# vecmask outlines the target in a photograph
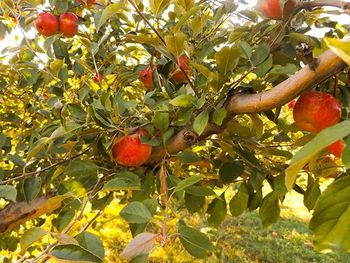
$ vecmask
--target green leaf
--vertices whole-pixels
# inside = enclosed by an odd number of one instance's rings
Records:
[[[213,119],[214,123],[218,125],[219,126],[221,126],[223,122],[227,115],[227,112],[225,108],[219,108],[221,109],[216,109],[213,114]]]
[[[174,193],[183,190],[188,187],[195,184],[203,179],[205,177],[202,175],[196,175],[187,178],[179,182],[174,189]]]
[[[93,161],[89,160],[86,160],[76,159],[71,162],[70,163],[66,169],[66,174],[73,177],[79,178],[83,178],[91,176],[96,176],[99,168]]]
[[[82,247],[77,245],[70,244],[68,245],[59,245],[55,247],[51,250],[50,255],[51,256],[57,259],[74,261],[83,262],[81,261],[90,262],[102,262],[102,260],[88,251]]]
[[[138,201],[136,201],[130,203],[121,210],[120,215],[122,217],[129,223],[133,223],[140,224],[149,222],[152,218],[152,216],[150,212],[144,204]]]
[[[349,65],[350,65],[350,51],[349,42],[347,39],[346,41],[333,38],[325,38],[323,39],[330,49],[343,60]]]
[[[260,44],[253,54],[251,60],[252,64],[255,66],[257,66],[265,61],[270,55],[270,48],[267,43],[263,43],[261,44]]]
[[[223,221],[224,220],[227,213],[227,206],[226,202],[224,198],[224,194],[220,196],[222,197],[220,198],[216,198],[210,203],[208,207],[207,212],[211,216],[208,219],[209,224],[210,224],[217,228]]]
[[[245,183],[242,183],[239,188],[237,193],[234,195],[229,204],[230,210],[232,216],[238,216],[242,214],[247,208],[248,207],[249,195],[247,187]]]
[[[189,213],[193,214],[199,211],[204,207],[205,201],[205,197],[203,196],[197,196],[190,194],[186,192],[185,195],[185,204],[187,209]]]
[[[210,188],[199,186],[192,185],[192,186],[187,187],[185,190],[185,192],[195,196],[207,196],[216,195],[216,193]]]
[[[119,172],[121,173],[116,173],[117,178],[114,178],[106,183],[102,189],[102,191],[110,191],[129,190],[139,190],[141,187],[141,182],[139,177],[135,174],[131,172]]]
[[[198,12],[205,7],[198,5],[193,7],[184,14],[177,23],[173,30],[173,32],[177,32],[181,29],[182,25],[186,23],[190,17]]]
[[[27,156],[26,158],[28,162],[30,159],[38,154],[51,140],[51,139],[47,137],[43,137],[41,138],[35,142],[28,152]]]
[[[102,243],[99,237],[98,236],[87,231],[84,231],[82,232],[76,236],[76,239],[81,247],[85,248],[88,251],[102,260],[104,259],[105,251]]]
[[[178,32],[173,35],[168,35],[164,37],[168,51],[176,57],[178,58],[183,52],[184,48],[185,40],[186,40],[186,36],[185,34],[181,32]]]
[[[192,256],[203,259],[207,257],[209,253],[213,250],[213,246],[211,242],[207,236],[198,230],[195,229],[187,226],[180,226],[179,229],[180,237],[180,241],[184,247]]]
[[[208,123],[209,119],[209,112],[206,110],[202,112],[195,118],[193,125],[193,128],[195,132],[199,135],[201,135],[204,131]]]
[[[178,157],[179,161],[186,164],[196,162],[202,159],[195,153],[189,150],[185,150],[181,152],[180,151],[177,155],[177,159]]]
[[[244,166],[242,161],[234,160],[236,161],[227,162],[225,163],[220,167],[219,174],[221,181],[225,184],[233,182],[236,179],[242,174],[244,170]]]
[[[39,176],[35,176],[27,178],[24,180],[23,187],[24,195],[27,202],[29,203],[36,198],[40,191],[41,187],[41,177]]]
[[[98,32],[102,26],[106,23],[107,20],[121,11],[125,3],[122,1],[121,1],[118,3],[111,4],[104,8],[102,12],[101,16],[96,26],[96,31]]]
[[[183,94],[181,95],[180,95],[171,100],[170,103],[171,105],[179,107],[188,107],[193,105],[194,101],[194,97],[188,94]]]
[[[15,202],[16,202],[17,192],[16,188],[10,185],[0,185],[0,198],[4,198],[10,201]]]
[[[169,117],[169,113],[167,112],[156,112],[154,116],[153,123],[156,128],[163,132],[165,132],[167,130],[170,123]]]
[[[39,240],[44,236],[47,235],[47,232],[43,229],[39,227],[35,227],[26,231],[22,236],[20,240],[20,243],[21,251],[27,250],[26,249],[35,242]]]
[[[218,69],[219,73],[223,74],[224,75],[232,73],[233,69],[237,66],[241,53],[239,48],[237,47],[227,47],[227,46],[222,48],[219,52],[217,52],[215,56]]]
[[[169,5],[171,1],[169,0],[149,0],[149,5],[152,12],[155,16],[158,16],[163,13],[163,12]]]
[[[259,211],[259,215],[262,221],[262,222],[265,227],[271,224],[276,222],[279,219],[280,215],[280,211],[279,200],[278,195],[277,195],[273,192],[272,192],[265,196],[262,202],[262,204]]]
[[[63,181],[59,186],[58,191],[60,194],[71,193],[75,196],[73,197],[80,198],[85,197],[87,194],[87,192],[82,183],[76,180],[74,180],[70,179],[72,180]]]
[[[320,251],[327,250],[331,250],[339,252],[344,251],[350,251],[350,237],[349,233],[350,225],[350,183],[349,176],[346,176],[335,181],[330,185],[326,189],[317,200],[313,215],[310,222],[310,228],[314,233],[314,240],[315,248]]]
[[[350,136],[348,136],[348,137],[344,139],[344,143],[345,145],[342,155],[342,159],[343,163],[347,169],[350,168]]]
[[[258,64],[256,67],[255,73],[256,73],[258,77],[264,77],[268,72],[271,68],[273,63],[272,55],[270,55],[266,60]]]
[[[63,41],[59,39],[57,39],[54,43],[53,41],[53,46],[55,57],[59,59],[66,59],[66,61],[69,61],[68,44]]]
[[[264,130],[264,124],[262,120],[260,119],[258,114],[249,114],[249,116],[251,119],[254,126],[254,129],[256,134],[258,138],[261,138],[263,134]]]
[[[244,41],[242,41],[238,43],[238,45],[240,48],[242,52],[242,53],[246,59],[250,59],[252,55],[252,49],[250,45],[248,45],[250,44]]]
[[[315,157],[318,153],[329,145],[342,138],[350,134],[350,120],[347,120],[330,127],[323,130],[319,133],[301,149],[299,150],[291,160],[289,167],[285,171],[286,176],[285,179],[286,186],[289,191],[292,189],[299,172],[309,161]]]
[[[314,207],[315,205],[317,200],[321,194],[320,186],[319,183],[319,179],[315,180],[310,176],[309,176],[307,188],[304,195],[304,204],[310,212]]]

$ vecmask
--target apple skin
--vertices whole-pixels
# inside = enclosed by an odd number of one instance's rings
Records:
[[[77,16],[73,13],[67,12],[68,13],[64,13],[59,16],[59,23],[60,31],[64,36],[68,37],[72,37],[76,35],[78,31],[78,20]]]
[[[341,158],[343,150],[345,146],[343,140],[340,140],[336,141],[336,142],[332,144],[327,147],[327,150],[335,156],[339,158]]]
[[[126,135],[118,139],[113,143],[112,150],[112,154],[115,161],[120,165],[130,167],[137,167],[143,165],[147,161],[151,154],[152,150],[152,146],[148,144],[141,144],[141,136],[148,136],[148,132],[143,129],[139,129],[136,133],[130,135]]]
[[[143,84],[146,89],[149,90],[154,88],[153,79],[153,71],[151,67],[149,65],[149,67],[145,69],[140,71],[139,74],[139,79]]]
[[[103,74],[99,72],[96,74],[95,75],[93,79],[95,83],[100,83],[103,79]]]
[[[173,72],[171,77],[175,82],[180,83],[188,83],[188,81],[185,75],[177,65],[175,69]],[[181,55],[178,60],[179,64],[184,71],[185,71],[188,76],[191,74],[190,69],[189,69],[187,64],[188,60],[188,57],[185,55]]]
[[[288,0],[285,4],[283,11],[283,15],[280,7],[280,0],[258,0],[257,6],[260,11],[261,9],[261,11],[265,17],[275,20],[281,20],[289,16],[292,12],[296,5],[296,2],[293,0]]]
[[[43,12],[44,13],[40,13],[34,23],[37,30],[41,35],[48,37],[53,35],[57,33],[59,29],[59,22],[57,17],[51,13]]]
[[[294,99],[288,103],[288,107],[289,109],[293,109],[295,105],[297,100],[295,99]]]
[[[293,114],[294,120],[298,128],[305,131],[316,133],[339,122],[341,117],[341,105],[337,99],[331,95],[327,93],[316,91],[310,91],[302,94],[297,101],[293,109]]]

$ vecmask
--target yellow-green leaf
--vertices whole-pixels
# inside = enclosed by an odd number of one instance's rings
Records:
[[[221,74],[225,75],[232,72],[235,67],[237,66],[240,56],[240,49],[237,47],[228,47],[226,46],[221,49],[216,55],[216,61],[218,69],[218,70]]]
[[[149,0],[149,2],[150,8],[153,14],[157,16],[161,14],[169,5],[171,1],[169,0]]]
[[[331,50],[349,65],[350,65],[350,47],[349,40],[347,41],[337,39],[329,38],[324,38],[325,43],[326,43]]]
[[[165,36],[165,40],[168,51],[177,57],[183,52],[184,48],[185,40],[186,40],[186,36],[184,33],[180,32],[178,32],[173,35],[169,35]]]
[[[288,190],[291,190],[294,184],[300,170],[313,158],[322,150],[329,145],[342,138],[350,134],[350,120],[346,120],[338,124],[323,130],[318,134],[309,142],[305,146],[299,150],[291,160],[289,167],[285,170],[285,183]]]
[[[125,5],[124,1],[120,1],[120,2],[113,4],[108,5],[103,11],[101,16],[96,26],[96,31],[100,31],[98,30],[103,26],[106,21],[114,15],[121,11],[122,9]]]

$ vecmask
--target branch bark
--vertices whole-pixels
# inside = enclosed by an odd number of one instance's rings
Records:
[[[212,123],[208,124],[203,134],[199,136],[194,132],[191,126],[185,128],[181,130],[171,138],[165,148],[161,146],[154,149],[151,156],[148,161],[148,164],[158,162],[167,154],[175,154],[188,148],[193,145],[198,141],[206,138],[213,134],[219,133],[223,131],[227,122],[236,114],[251,113],[256,113],[272,109],[277,107],[283,105],[299,95],[303,91],[311,88],[333,75],[345,69],[347,66],[344,61],[330,50],[328,50],[319,57],[319,63],[316,69],[313,70],[307,65],[302,69],[286,80],[269,90],[256,94],[237,94],[227,99],[225,105],[228,115],[222,126],[218,126]],[[350,42],[350,38],[347,37],[343,39]]]
[[[350,9],[350,3],[348,2],[337,0],[317,0],[313,1],[299,1],[298,6],[298,8],[304,9],[308,9],[317,7],[321,7],[325,6],[332,7],[340,8],[346,10]]]

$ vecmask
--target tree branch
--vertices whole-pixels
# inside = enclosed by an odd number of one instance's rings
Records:
[[[337,0],[316,0],[314,1],[299,1],[297,7],[303,9],[309,9],[317,7],[321,7],[325,6],[334,7],[340,8],[346,10],[350,9],[350,3],[348,2]]]
[[[236,94],[228,98],[224,104],[228,114],[222,126],[220,127],[212,123],[208,124],[204,132],[201,136],[197,135],[190,126],[183,129],[170,139],[166,147],[160,146],[154,149],[151,156],[148,161],[149,164],[158,162],[167,154],[174,154],[186,149],[195,144],[198,140],[202,140],[213,134],[219,133],[223,131],[227,122],[236,114],[260,112],[272,109],[283,105],[297,96],[303,91],[311,88],[333,75],[339,72],[348,66],[336,55],[329,49],[318,58],[319,62],[317,68],[312,70],[308,65],[286,80],[269,90],[256,94]],[[350,38],[347,37],[343,39],[350,42]]]
[[[48,166],[36,171],[25,173],[19,176],[10,178],[6,180],[0,181],[0,185],[3,185],[11,182],[14,181],[25,178],[31,176],[36,175],[40,174],[39,175],[45,171],[49,170],[62,164],[66,162],[77,158],[88,152],[90,149],[89,147],[82,152],[78,154],[67,159],[65,159],[49,166]]]

